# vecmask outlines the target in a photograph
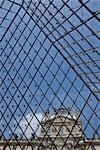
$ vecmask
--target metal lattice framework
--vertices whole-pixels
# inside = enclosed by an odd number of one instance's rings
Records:
[[[37,133],[41,124],[40,113],[52,112],[56,108],[65,108],[70,107],[70,111],[74,111],[76,109],[81,109],[78,118],[81,118],[83,126],[82,136],[84,135],[88,139],[94,139],[94,136],[100,137],[100,106],[99,102],[100,82],[100,54],[99,50],[100,46],[99,40],[100,30],[99,24],[100,10],[100,4],[99,0],[1,0],[0,3],[0,74],[0,125],[1,135],[4,136],[6,141],[8,140],[13,133],[20,133],[22,137],[29,141],[27,135],[29,131]],[[32,120],[37,119],[38,124],[35,129],[32,125]],[[34,135],[38,138],[38,134]],[[71,133],[73,129],[69,132]],[[24,122],[24,125],[21,123]]]

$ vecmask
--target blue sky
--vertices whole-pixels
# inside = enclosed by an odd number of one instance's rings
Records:
[[[17,123],[21,124],[23,120],[22,116],[24,115],[27,118],[33,111],[35,114],[39,114],[49,109],[51,112],[55,107],[57,108],[61,107],[61,102],[66,107],[71,107],[71,111],[75,111],[77,107],[82,111],[81,118],[83,125],[84,131],[87,137],[92,137],[95,128],[100,136],[100,128],[98,128],[100,124],[100,105],[98,101],[99,97],[98,91],[100,87],[98,83],[100,83],[99,61],[99,46],[100,44],[98,39],[100,32],[98,20],[99,16],[98,12],[100,9],[99,0],[93,1],[95,0],[85,0],[84,2],[86,7],[81,7],[81,3],[77,0],[70,0],[64,5],[67,0],[61,1],[63,0],[55,0],[49,6],[49,2],[43,0],[36,10],[37,2],[31,3],[29,9],[27,6],[29,5],[28,1],[24,1],[23,5],[20,9],[19,3],[20,5],[21,1],[14,1],[19,4],[13,4],[7,0],[2,4],[3,1],[0,2],[2,6],[0,9],[0,20],[1,24],[0,31],[1,46],[0,55],[1,55],[0,60],[1,65],[0,66],[1,71],[0,76],[1,81],[0,94],[0,115],[1,118],[0,123],[0,128],[5,136],[9,137],[9,133],[10,135],[12,130],[18,131],[17,127]],[[86,9],[88,8],[92,11],[97,13],[96,17],[92,17],[92,14]],[[87,22],[85,24],[81,25],[80,19]],[[78,11],[72,15],[72,11],[68,8],[70,7],[74,11]],[[57,14],[57,9],[62,9]],[[87,122],[90,118],[89,124],[87,127]],[[73,30],[73,27],[77,27],[77,29]],[[12,10],[8,13],[7,13],[9,9]],[[90,18],[92,18],[88,21],[85,21]],[[97,33],[94,36],[93,32]],[[78,52],[79,57],[76,56]],[[74,70],[70,67],[73,66]],[[81,79],[77,76],[80,75]],[[92,114],[94,110],[95,114]]]

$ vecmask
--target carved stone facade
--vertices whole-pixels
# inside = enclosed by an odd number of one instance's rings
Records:
[[[56,112],[51,115],[46,116],[41,123],[42,124],[42,128],[40,137],[40,141],[44,142],[43,143],[44,148],[46,148],[48,150],[54,150],[56,149],[61,150],[65,150],[69,149],[74,150],[80,150],[85,149],[84,140],[84,138],[82,132],[82,125],[80,121],[77,117],[77,115],[68,113],[68,110],[64,110],[64,109],[62,110],[56,110]]]
[[[56,110],[53,114],[45,114],[45,115],[41,123],[41,132],[40,136],[36,139],[35,138],[27,140],[21,139],[23,140],[18,139],[18,138],[14,133],[13,135],[11,139],[12,140],[7,140],[1,139],[0,142],[0,150],[83,150],[81,149],[88,150],[99,150],[100,148],[100,141],[99,139],[92,141],[85,140],[85,137],[83,136],[82,129],[82,124],[78,116],[80,114],[78,113],[69,114],[71,113],[67,110],[61,109],[60,110]]]

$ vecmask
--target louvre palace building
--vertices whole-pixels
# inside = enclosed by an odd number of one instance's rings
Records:
[[[78,111],[74,113],[70,113],[68,109],[57,109],[59,110],[55,110],[52,114],[48,114],[46,113],[42,121],[41,122],[41,132],[39,136],[37,137],[34,136],[36,135],[32,135],[32,136],[29,140],[23,139],[19,139],[17,135],[15,134],[12,135],[11,139],[7,140],[7,139],[1,137],[0,142],[0,150],[100,150],[100,139],[96,138],[93,140],[87,140],[84,135],[83,137],[82,128],[82,124],[79,117],[79,113]]]

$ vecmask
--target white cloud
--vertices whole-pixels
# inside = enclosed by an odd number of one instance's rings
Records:
[[[23,117],[22,119],[19,123],[19,127],[21,128],[18,128],[16,132],[19,136],[20,133],[21,135],[23,130],[25,136],[28,138],[32,137],[31,136],[31,133],[33,133],[33,130],[37,132],[36,133],[38,136],[40,133],[40,129],[41,131],[40,126],[41,125],[39,125],[41,121],[43,117],[42,113],[36,113],[35,115],[32,113],[30,113],[26,115],[24,119]],[[39,126],[39,128],[37,127]],[[21,130],[22,128],[22,132]],[[38,128],[38,131],[37,129]]]

